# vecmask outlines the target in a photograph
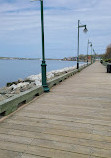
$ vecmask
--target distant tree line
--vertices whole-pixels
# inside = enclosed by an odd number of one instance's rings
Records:
[[[111,44],[107,46],[106,51],[104,55],[104,59],[111,59]]]
[[[79,61],[87,62],[87,55],[81,54],[79,56]],[[70,61],[77,61],[77,57],[66,57],[61,60]],[[93,53],[92,58],[93,60],[94,58],[97,59],[103,58],[104,54],[96,54],[94,55]],[[92,54],[88,55],[88,61],[91,61],[91,55]]]

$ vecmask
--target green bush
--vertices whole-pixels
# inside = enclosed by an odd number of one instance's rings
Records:
[[[111,63],[111,59],[106,59],[103,61],[110,63]]]

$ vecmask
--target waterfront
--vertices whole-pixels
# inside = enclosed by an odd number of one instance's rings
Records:
[[[57,86],[55,86],[51,89],[50,93],[44,93],[41,97],[39,94],[40,91],[36,89],[35,94],[33,92],[28,95],[27,99],[28,101],[31,94],[31,97],[36,94],[39,96],[29,103],[21,107],[20,106],[20,103],[25,103],[26,99],[23,97],[27,94],[22,95],[18,95],[18,101],[16,96],[13,101],[4,102],[1,107],[2,113],[1,111],[0,138],[0,158],[6,158],[8,154],[8,158],[16,157],[21,158],[40,158],[44,157],[63,158],[90,158],[88,157],[97,158],[111,158],[111,138],[110,134],[111,120],[111,101],[110,97],[111,91],[110,85],[111,81],[110,74],[106,73],[106,69],[103,65],[98,62],[96,62],[85,69],[79,73],[66,80]],[[9,107],[9,112],[14,111],[18,106],[20,108],[15,112],[9,116],[4,117],[2,116],[7,114],[7,107]]]
[[[37,74],[41,73],[41,60],[0,60],[0,87],[1,87],[5,86],[7,82],[12,82],[18,80],[20,78],[24,79],[24,78],[28,76]],[[46,61],[47,65],[47,70],[48,72],[54,70],[62,69],[62,68],[74,66],[76,65],[76,61],[66,61],[52,60],[48,60]]]

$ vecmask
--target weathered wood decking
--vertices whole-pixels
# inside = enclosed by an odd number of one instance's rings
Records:
[[[59,158],[111,158],[111,74],[107,74],[105,68],[101,64],[97,62],[74,76],[66,80],[62,83],[52,89],[50,93],[44,94],[27,105],[0,123],[0,158]]]

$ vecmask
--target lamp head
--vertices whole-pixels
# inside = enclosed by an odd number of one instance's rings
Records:
[[[88,31],[87,26],[86,28],[86,24],[85,27],[83,31],[85,33],[89,32]]]
[[[90,47],[92,47],[92,43],[91,42]]]

